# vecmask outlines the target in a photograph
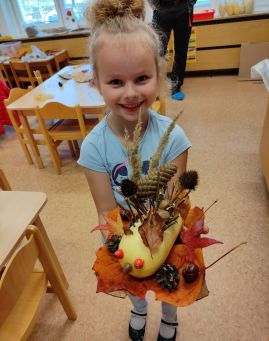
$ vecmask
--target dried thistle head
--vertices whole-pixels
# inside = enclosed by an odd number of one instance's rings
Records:
[[[125,197],[129,197],[134,195],[135,194],[136,194],[138,188],[135,182],[134,182],[129,179],[123,179],[123,180],[121,184],[121,192]]]
[[[190,190],[195,190],[195,189],[198,184],[198,175],[197,171],[193,170],[189,170],[182,173],[179,178],[179,181],[182,188]]]

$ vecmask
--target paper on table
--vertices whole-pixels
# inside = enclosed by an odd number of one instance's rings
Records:
[[[55,97],[51,94],[39,93],[35,95],[34,98],[37,101],[43,102],[49,99],[51,99]]]
[[[73,73],[72,77],[75,81],[80,82],[87,82],[91,80],[93,76],[91,71],[89,70],[83,70],[76,73]]]
[[[251,79],[255,79],[254,80],[258,79],[262,79],[268,92],[269,92],[269,59],[265,59],[251,67]]]

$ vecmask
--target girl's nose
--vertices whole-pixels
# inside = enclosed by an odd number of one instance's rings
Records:
[[[125,93],[125,97],[130,98],[134,98],[138,96],[137,92],[136,87],[133,83],[127,83],[126,86]]]

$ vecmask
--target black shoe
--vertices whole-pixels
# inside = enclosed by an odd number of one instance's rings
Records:
[[[145,333],[146,323],[145,321],[145,324],[143,328],[138,330],[133,328],[129,322],[129,336],[132,341],[143,341]],[[147,316],[147,313],[143,314],[138,313],[133,311],[131,311],[131,313],[138,316],[145,317]]]
[[[176,327],[178,326],[178,322],[171,323],[166,321],[162,319],[161,322],[161,323],[171,326],[175,327],[175,331],[173,337],[169,338],[166,338],[160,335],[160,331],[159,333],[157,341],[176,341],[176,337],[177,331]]]

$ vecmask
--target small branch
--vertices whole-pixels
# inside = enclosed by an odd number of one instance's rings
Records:
[[[204,216],[206,212],[214,205],[218,202],[218,199],[216,199],[204,212]]]
[[[234,247],[223,255],[216,260],[208,266],[204,268],[207,270],[208,269],[216,263],[221,259],[233,251],[241,246],[241,245],[246,244],[248,243],[246,242],[241,242],[241,243]]]

